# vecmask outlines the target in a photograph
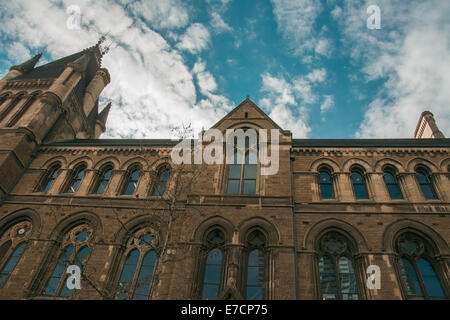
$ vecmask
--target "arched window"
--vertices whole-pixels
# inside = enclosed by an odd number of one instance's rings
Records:
[[[243,164],[239,164],[236,160],[231,164],[229,166],[227,186],[227,194],[235,194],[254,195],[256,192],[257,165],[250,163],[250,158],[249,153],[246,153],[245,160]],[[238,156],[236,153],[233,158],[237,160]]]
[[[103,194],[106,190],[110,181],[113,169],[113,167],[110,163],[101,169],[100,172],[95,190],[96,195],[97,194]]]
[[[124,195],[133,195],[137,187],[139,181],[140,175],[140,171],[138,167],[133,167],[129,172],[126,178],[122,193]]]
[[[246,286],[246,299],[251,300],[260,300],[265,299],[266,283],[266,260],[265,255],[266,238],[262,232],[258,230],[256,230],[249,234],[247,241],[248,252],[247,261]]]
[[[394,169],[389,167],[384,168],[384,172],[383,176],[389,195],[391,199],[403,199],[403,195],[400,188],[398,181],[396,177],[396,173]]]
[[[238,141],[238,137],[235,137],[234,146],[235,151],[231,162],[228,167],[227,183],[226,190],[226,194],[235,194],[252,195],[256,194],[257,167],[258,149],[258,139],[257,134],[253,135],[253,132],[247,132],[255,129],[243,128],[245,134],[244,148],[239,144],[243,142]],[[250,139],[250,137],[256,137],[256,141]]]
[[[28,240],[31,233],[32,228],[32,224],[27,221],[22,221],[24,222],[17,223],[6,232],[3,235],[0,240],[0,289],[4,286],[18,262],[27,246]]]
[[[363,170],[359,168],[353,168],[351,172],[351,177],[353,188],[354,194],[356,199],[369,199]]]
[[[155,196],[160,196],[164,195],[167,186],[167,182],[169,178],[169,170],[165,167],[159,169],[157,174],[156,176],[156,180],[153,187],[152,195]]]
[[[156,251],[159,245],[159,239],[154,235],[158,235],[155,231],[149,228],[145,228],[137,232],[129,239],[127,247],[125,251],[125,261],[121,273],[116,293],[115,298],[119,300],[145,300],[149,299],[150,291],[153,275],[157,260],[157,253]]]
[[[322,237],[320,242],[318,266],[319,267],[320,287],[322,299],[327,300],[354,300],[359,299],[358,291],[355,274],[353,255],[350,244],[346,238],[335,232],[331,232]]]
[[[202,289],[202,299],[211,300],[216,300],[220,291],[222,279],[224,255],[223,246],[225,242],[225,238],[223,232],[218,229],[216,229],[209,233],[206,239],[206,258],[204,262],[203,282]]]
[[[331,174],[331,171],[327,168],[323,168],[319,169],[319,179],[320,195],[321,199],[334,199],[335,197],[334,193],[333,182]]]
[[[2,106],[9,97],[9,94],[5,94],[1,96],[0,99],[0,109]]]
[[[66,283],[68,275],[66,272],[69,265],[77,265],[80,269],[81,273],[87,261],[90,251],[90,245],[93,235],[92,229],[87,223],[74,228],[64,235],[60,248],[58,251],[58,259],[52,273],[48,279],[45,287],[43,291],[44,295],[49,296],[70,297],[74,291],[67,287]]]
[[[24,93],[19,93],[21,94],[16,95],[9,105],[8,105],[2,110],[0,110],[0,121],[4,119],[9,113],[13,108],[15,108],[18,103],[23,99],[25,95]]]
[[[86,168],[86,164],[81,164],[76,167],[73,171],[65,192],[68,193],[75,193],[78,189],[85,175]]]
[[[53,185],[60,173],[61,165],[60,163],[56,163],[50,167],[50,169],[41,179],[37,189],[35,189],[39,192],[48,192]]]
[[[423,167],[418,167],[416,170],[416,174],[419,185],[425,198],[426,199],[430,200],[434,199],[438,199],[437,195],[433,186],[429,172],[429,170]]]
[[[413,233],[407,232],[398,237],[396,244],[396,250],[398,254],[398,267],[405,295],[407,299],[422,299],[445,300],[446,296],[443,290],[442,283],[440,280],[435,268],[432,248],[424,239]]]
[[[36,101],[38,96],[39,96],[39,93],[34,93],[29,97],[25,103],[11,118],[8,122],[7,126],[10,127],[14,126],[26,112],[32,104]]]

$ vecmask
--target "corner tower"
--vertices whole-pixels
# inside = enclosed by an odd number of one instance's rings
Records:
[[[105,129],[106,115],[110,107],[99,115],[98,109],[100,92],[110,83],[109,71],[101,66],[101,61],[105,52],[101,47],[104,37],[96,45],[71,55],[38,67],[35,67],[41,57],[41,53],[19,65],[11,67],[9,72],[0,80],[0,202],[6,197],[33,158],[41,144],[69,139],[98,138]]]

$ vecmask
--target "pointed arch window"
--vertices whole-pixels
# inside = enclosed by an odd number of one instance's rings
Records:
[[[169,172],[168,168],[164,167],[163,167],[159,169],[157,174],[155,183],[153,187],[152,195],[155,196],[160,196],[164,195],[165,192],[167,187],[167,183],[169,178]]]
[[[156,232],[152,229],[146,228],[137,232],[129,239],[125,254],[125,261],[120,276],[115,298],[118,300],[145,300],[149,299],[154,271],[157,261],[157,251],[159,247],[159,239]]]
[[[396,242],[396,250],[398,254],[398,267],[400,276],[406,299],[420,299],[443,300],[447,299],[442,286],[443,283],[440,279],[436,270],[436,264],[434,260],[431,246],[422,238],[412,232],[408,232],[401,235]]]
[[[333,182],[331,172],[332,171],[327,168],[323,168],[319,169],[319,181],[320,195],[321,199],[334,199],[335,197],[334,193]]]
[[[32,224],[27,221],[22,221],[24,222],[17,223],[6,232],[4,234],[1,239],[0,250],[0,288],[3,288],[24,252],[27,246],[29,238],[31,234],[32,228]]]
[[[96,195],[97,194],[103,194],[106,190],[109,184],[112,175],[113,167],[110,163],[101,169],[100,172],[95,190]]]
[[[81,164],[76,167],[72,174],[68,184],[66,188],[66,193],[73,193],[77,192],[86,172],[86,164]]]
[[[50,167],[50,170],[44,175],[40,181],[40,182],[36,191],[41,192],[48,192],[53,185],[60,173],[61,165],[60,163],[56,163]]]
[[[58,251],[58,258],[51,274],[47,280],[43,293],[45,296],[68,297],[72,295],[73,291],[67,287],[66,283],[68,275],[66,272],[68,265],[77,265],[80,269],[82,273],[87,261],[89,257],[91,242],[93,235],[92,229],[87,223],[74,228],[64,235],[60,248]]]
[[[438,199],[437,195],[432,182],[431,177],[427,168],[423,167],[418,167],[416,170],[416,177],[422,192],[425,198],[425,199],[430,200]]]
[[[209,300],[217,300],[221,286],[223,269],[224,255],[223,247],[225,243],[225,238],[223,233],[220,229],[215,229],[209,233],[206,239],[206,248],[205,252],[206,256],[204,263],[203,281],[202,290],[202,299]]]
[[[265,299],[266,283],[266,236],[260,231],[255,229],[249,236],[247,242],[248,251],[247,260],[246,287],[246,299],[251,300],[260,300]]]
[[[358,289],[355,274],[353,254],[347,239],[336,232],[331,232],[322,237],[320,242],[318,266],[319,272],[321,296],[323,300],[354,300],[359,299]]]
[[[129,172],[126,178],[124,186],[122,193],[124,195],[133,195],[137,187],[139,181],[140,175],[140,169],[137,167],[132,167]]]
[[[356,199],[369,199],[369,196],[367,190],[366,181],[364,177],[364,172],[362,169],[358,168],[353,168],[351,171],[351,177],[353,188],[354,194]]]
[[[396,175],[396,171],[392,168],[388,167],[384,169],[384,171],[383,176],[385,184],[391,199],[403,199],[403,195],[400,188]]]
[[[23,93],[19,93],[21,94],[16,95],[10,103],[10,104],[6,106],[7,107],[2,110],[0,110],[0,121],[1,121],[9,114],[11,110],[15,108],[18,104],[25,96],[25,94]]]

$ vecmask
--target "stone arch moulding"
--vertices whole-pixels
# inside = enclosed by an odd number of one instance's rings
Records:
[[[17,223],[23,221],[30,221],[32,224],[32,235],[39,234],[41,229],[41,220],[39,214],[32,209],[26,208],[25,209],[21,209],[11,213],[0,219],[0,237],[11,227]]]
[[[390,166],[396,169],[397,173],[405,173],[406,171],[404,166],[398,161],[391,158],[384,158],[377,161],[374,166],[374,171],[377,172],[382,172],[385,166]]]
[[[72,160],[69,164],[68,162],[67,168],[72,169],[73,169],[80,164],[84,162],[85,164],[86,162],[86,169],[88,169],[92,168],[93,162],[92,158],[91,158],[87,156],[83,156]]]
[[[309,170],[309,171],[316,172],[317,172],[319,168],[323,165],[327,166],[331,168],[333,172],[331,173],[335,173],[340,172],[340,168],[338,164],[334,160],[324,157],[325,158],[321,158],[317,159],[311,163]]]
[[[440,254],[450,254],[449,246],[445,240],[441,237],[439,233],[427,225],[426,225],[421,222],[409,219],[404,219],[394,222],[387,226],[383,233],[382,238],[382,250],[386,252],[394,252],[394,242],[398,234],[402,232],[409,231],[417,233],[422,236],[429,241],[434,245]]]
[[[342,171],[345,172],[350,172],[350,169],[355,166],[358,166],[364,169],[365,173],[370,173],[374,170],[372,170],[372,166],[366,161],[362,159],[358,158],[351,158],[347,160],[346,160],[342,166]]]
[[[61,220],[53,229],[50,235],[49,239],[54,240],[58,240],[74,227],[81,224],[85,223],[89,224],[92,228],[94,232],[94,236],[93,241],[98,241],[99,239],[103,239],[104,232],[103,227],[101,220],[97,214],[91,212],[85,211],[74,213]]]
[[[215,216],[207,219],[202,222],[197,228],[194,232],[192,239],[198,243],[203,242],[204,237],[207,231],[211,230],[216,226],[222,228],[225,232],[226,242],[231,242],[235,228],[233,224],[228,220],[220,216]]]
[[[63,156],[55,156],[45,161],[43,165],[38,167],[40,168],[39,169],[43,168],[46,169],[50,169],[51,166],[58,162],[61,164],[61,168],[67,168],[67,159]]]
[[[415,170],[418,165],[422,165],[426,167],[433,173],[437,173],[439,170],[437,166],[432,162],[426,159],[420,158],[415,158],[408,161],[407,166],[408,171],[411,172],[415,172]]]
[[[246,238],[252,229],[260,229],[266,234],[269,245],[274,245],[279,244],[280,239],[278,230],[272,223],[265,219],[261,217],[253,217],[244,221],[238,226],[239,234],[239,241],[242,245],[246,243]]]
[[[140,170],[145,170],[148,168],[148,164],[147,160],[142,157],[138,156],[130,159],[129,159],[121,165],[120,169],[123,170],[128,170],[130,167],[135,165],[138,164]]]
[[[440,169],[443,173],[444,172],[448,173],[450,170],[450,158],[448,158],[443,160],[442,160],[440,164]]]
[[[113,156],[109,156],[107,157],[106,157],[97,161],[93,167],[94,170],[98,170],[103,166],[108,163],[110,163],[114,166],[113,167],[114,170],[119,168],[120,166],[120,160],[117,158]]]
[[[332,218],[330,219],[322,220],[311,227],[305,236],[302,245],[304,249],[312,251],[317,250],[315,245],[321,235],[325,232],[330,231],[334,231],[341,232],[349,238],[349,240],[354,241],[357,247],[358,252],[367,252],[373,249],[368,245],[366,240],[360,231],[352,225],[344,221]]]
[[[128,237],[132,234],[140,229],[145,227],[147,225],[151,226],[159,233],[160,237],[167,232],[167,227],[165,223],[161,219],[154,215],[145,214],[140,216],[133,218],[125,223],[116,233],[113,237],[113,242],[124,244]]]

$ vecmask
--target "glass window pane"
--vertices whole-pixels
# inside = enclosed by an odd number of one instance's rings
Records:
[[[323,171],[319,173],[319,179],[320,183],[331,183],[331,177],[329,173]]]
[[[228,180],[227,189],[227,194],[238,194],[239,192],[239,186],[240,180]]]
[[[324,199],[334,199],[334,192],[333,185],[331,184],[320,184],[320,188],[321,198]]]
[[[48,281],[44,293],[46,295],[55,295],[57,289],[61,280],[64,275],[66,270],[66,266],[69,265],[72,254],[74,249],[74,245],[69,245],[71,246],[66,247],[60,255],[56,266],[52,275]]]
[[[216,299],[217,297],[219,287],[220,283],[222,266],[222,252],[219,248],[215,248],[209,252],[206,260],[204,281],[203,288],[203,299]]]
[[[335,265],[331,258],[327,256],[322,256],[319,261],[319,268],[321,291],[322,295],[324,299],[329,300],[334,300],[338,299],[337,284],[337,279],[336,274]]]
[[[243,189],[243,194],[248,195],[254,195],[256,192],[256,180],[244,180]]]
[[[3,287],[12,270],[13,270],[26,247],[27,243],[23,242],[16,248],[1,272],[0,273],[0,288]]]
[[[240,179],[241,175],[241,165],[232,164],[230,165],[229,166],[229,172],[228,179]]]
[[[403,257],[399,259],[399,268],[400,274],[407,298],[412,299],[423,299],[423,295],[415,269],[411,262],[407,259]]]
[[[403,199],[403,196],[400,189],[397,184],[393,184],[391,185],[387,185],[387,188],[391,199]]]
[[[149,293],[152,277],[153,272],[157,257],[156,252],[152,250],[152,251],[147,252],[143,259],[138,278],[136,284],[133,299],[138,300],[146,300]]]
[[[131,285],[136,271],[137,265],[139,261],[139,256],[140,254],[138,249],[134,249],[128,253],[122,272],[119,283],[116,295],[116,299],[123,300],[128,298],[131,289]]]
[[[420,172],[417,172],[417,175],[419,183],[427,184],[429,182],[427,177],[424,173]]]
[[[396,181],[393,175],[389,172],[385,172],[384,175],[384,179],[386,184],[392,184],[396,183]]]
[[[368,199],[369,197],[367,191],[367,190],[364,184],[354,184],[354,190],[356,199]]]
[[[248,165],[244,165],[244,179],[256,179],[257,171],[257,165],[253,165],[247,164]]]
[[[338,264],[340,281],[341,285],[341,294],[343,300],[353,300],[358,299],[358,292],[356,283],[356,279],[353,266],[352,261],[346,257],[341,257]]]
[[[435,300],[445,300],[446,298],[436,273],[434,269],[430,263],[425,259],[421,258],[418,262],[418,266],[422,276],[425,286],[427,292],[430,299]]]
[[[426,200],[427,199],[437,199],[437,197],[432,186],[429,184],[422,184],[421,187],[423,194]]]

